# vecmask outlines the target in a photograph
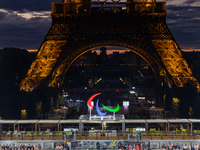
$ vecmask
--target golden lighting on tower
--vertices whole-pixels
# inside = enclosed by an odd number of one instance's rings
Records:
[[[61,3],[52,3],[52,11],[51,15],[53,19],[52,25],[39,50],[38,51],[36,58],[32,63],[27,73],[26,77],[22,81],[20,85],[20,90],[24,90],[30,92],[42,83],[51,86],[57,86],[62,84],[64,80],[65,74],[73,62],[84,53],[95,48],[106,45],[122,47],[134,52],[140,56],[149,64],[156,76],[158,82],[163,83],[165,82],[170,86],[174,84],[178,87],[184,87],[184,84],[191,83],[200,89],[199,83],[193,75],[192,71],[183,57],[181,51],[168,28],[165,19],[167,14],[166,9],[166,2],[156,2],[153,0],[136,0],[124,2],[122,3],[126,5],[126,10],[120,10],[116,11],[116,5],[114,5],[115,9],[104,9],[104,5],[107,3],[117,4],[113,2],[99,2],[93,3],[89,0],[77,0],[71,1],[65,0]],[[95,5],[97,4],[102,6],[100,7],[92,8],[91,5]],[[123,23],[116,21],[123,19]],[[102,18],[100,22],[98,18]],[[89,19],[91,23],[87,23]]]

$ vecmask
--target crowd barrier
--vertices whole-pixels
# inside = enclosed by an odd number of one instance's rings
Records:
[[[193,133],[193,134],[189,131],[190,132],[186,132],[168,131],[170,132],[164,131],[144,132],[124,132],[120,131],[114,132],[103,132],[86,131],[82,132],[78,131],[73,133],[73,136],[71,132],[62,132],[46,131],[42,132],[26,131],[15,132],[9,131],[4,131],[0,133],[0,140],[60,140],[69,139],[70,141],[79,140],[130,140],[134,141],[141,140],[167,140],[169,139],[174,140],[178,139],[182,140],[183,139],[187,140],[200,139],[200,132]]]

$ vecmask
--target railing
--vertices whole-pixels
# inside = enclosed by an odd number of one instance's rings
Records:
[[[76,135],[76,140],[128,140],[128,133],[126,132],[119,132],[121,131],[113,133],[111,132],[77,132]]]
[[[114,133],[110,132],[85,132],[87,131],[81,132],[76,132],[72,135],[71,136],[70,132],[52,132],[48,131],[42,132],[31,132],[33,131],[27,132],[22,131],[20,132],[13,132],[9,131],[7,132],[3,131],[0,135],[0,140],[62,140],[67,139],[71,141],[78,140],[127,140],[128,138],[128,133],[124,132],[118,132]]]
[[[200,139],[200,135],[198,134],[191,134],[191,131],[187,131],[183,132],[179,131],[156,131],[152,132],[141,132],[141,138],[144,139],[154,140],[157,139]]]
[[[95,2],[97,3],[91,2],[85,2],[77,3],[73,2],[61,3],[52,3],[52,14],[57,13],[65,14],[72,13],[110,13],[108,12],[115,13],[157,13],[166,12],[166,2],[130,2],[118,2],[120,1],[115,2],[113,1],[112,3],[108,2]]]
[[[166,139],[164,140],[171,139],[200,139],[200,132],[199,132],[195,134],[191,134],[191,131],[180,132],[180,131],[164,131],[144,132],[128,132],[116,131],[118,132],[106,131],[102,132],[96,131],[98,132],[92,131],[85,131],[81,132],[77,131],[73,135],[69,134],[72,132],[52,132],[54,131],[36,132],[30,131],[24,132],[26,131],[17,132],[7,131],[9,132],[3,131],[0,135],[0,140],[62,140],[67,139],[71,141],[78,140],[125,140],[136,141],[141,139],[142,140],[153,140]]]
[[[9,132],[3,131],[0,135],[0,140],[56,140],[58,139],[63,140],[66,136],[67,138],[66,132],[51,132],[47,131],[43,132],[35,132],[29,131],[31,132],[26,131],[28,132],[23,131],[19,132],[15,132],[7,131]],[[69,137],[70,139],[70,136]]]

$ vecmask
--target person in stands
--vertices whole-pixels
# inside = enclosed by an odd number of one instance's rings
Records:
[[[39,143],[38,147],[38,150],[41,150],[41,145]]]
[[[169,150],[172,150],[172,145],[169,145]]]
[[[67,143],[68,147],[68,150],[72,149],[71,148],[71,144],[68,139]]]
[[[19,145],[17,145],[15,150],[19,150]]]
[[[191,150],[191,148],[190,144],[188,144],[187,149],[187,150]]]
[[[112,148],[115,149],[116,147],[116,141],[113,140],[112,143]]]
[[[63,150],[63,145],[61,143],[60,147],[60,150]]]
[[[60,144],[58,143],[56,147],[56,150],[59,150],[60,148]]]
[[[121,148],[123,150],[125,150],[125,145],[123,144]]]
[[[38,146],[36,144],[34,150],[38,150]]]
[[[167,143],[166,148],[167,149],[169,150],[169,147]]]
[[[136,147],[134,143],[133,146],[133,150],[136,150]]]
[[[67,143],[67,139],[65,139],[64,142],[64,149],[66,147]]]
[[[162,150],[166,149],[165,145],[163,143],[161,147]]]
[[[16,148],[15,144],[13,144],[12,149],[15,150]]]
[[[100,143],[98,142],[97,141],[96,146],[97,150],[101,149],[100,148]]]
[[[29,143],[27,149],[27,150],[31,150],[31,147]]]
[[[132,150],[133,150],[133,148],[131,144],[129,144],[129,149]]]
[[[137,150],[141,150],[140,149],[139,145],[136,145],[135,149]]]
[[[198,150],[198,147],[197,142],[194,146],[194,150]]]
[[[129,147],[127,143],[125,146],[125,149],[127,150],[128,149],[129,150]]]
[[[183,150],[184,148],[183,144],[181,144],[180,146],[180,150],[181,148]]]
[[[143,150],[143,146],[144,145],[140,144],[140,150]]]
[[[5,145],[3,143],[2,148],[3,149],[5,149]]]
[[[121,150],[122,147],[120,141],[118,144],[118,149]]]
[[[180,147],[178,143],[177,144],[176,146],[175,144],[175,149],[180,149]]]

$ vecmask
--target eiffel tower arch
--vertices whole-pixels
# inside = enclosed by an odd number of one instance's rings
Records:
[[[180,49],[177,44],[166,23],[166,2],[155,2],[155,0],[129,0],[125,2],[115,1],[110,2],[104,1],[92,2],[89,0],[77,0],[73,1],[64,1],[60,3],[52,3],[52,25],[43,42],[37,54],[36,58],[31,65],[27,73],[26,78],[21,81],[20,90],[31,91],[41,84],[46,84],[55,87],[63,83],[65,76],[65,74],[72,63],[81,55],[95,48],[105,46],[115,46],[122,47],[134,52],[143,58],[151,67],[156,77],[158,84],[162,83],[167,86],[172,86],[183,87],[185,83],[192,82],[199,90],[199,84],[188,65],[186,61],[183,57]]]

